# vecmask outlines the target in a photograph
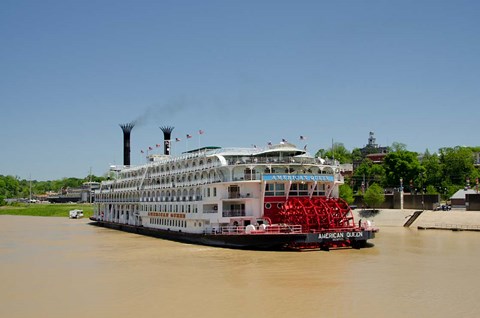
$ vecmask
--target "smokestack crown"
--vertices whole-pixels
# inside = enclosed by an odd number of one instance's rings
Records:
[[[134,126],[134,123],[128,123],[124,124],[120,124],[120,126],[123,132],[126,133],[130,133]]]

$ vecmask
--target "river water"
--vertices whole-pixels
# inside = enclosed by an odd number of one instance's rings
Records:
[[[480,232],[421,231],[399,227],[383,227],[372,242],[374,246],[370,248],[311,252],[280,252],[246,251],[207,247],[172,242],[88,225],[88,220],[11,216],[0,216],[0,317],[83,317],[301,317],[478,317],[480,313]]]

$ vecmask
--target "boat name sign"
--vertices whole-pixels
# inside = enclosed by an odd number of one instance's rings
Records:
[[[266,181],[323,181],[332,182],[335,180],[334,179],[333,175],[302,175],[280,174],[266,174],[264,175],[263,176],[263,180]]]
[[[362,238],[363,236],[363,232],[331,232],[327,233],[320,233],[318,237],[318,239],[330,239],[335,241],[336,240],[342,240],[352,238]]]

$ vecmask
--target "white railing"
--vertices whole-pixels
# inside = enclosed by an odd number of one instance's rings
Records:
[[[245,226],[231,226],[221,227],[219,232],[212,231],[213,234],[233,235],[246,234],[244,235],[267,234],[297,234],[302,233],[302,225],[289,225],[281,224],[283,225],[278,225],[256,226],[254,230],[246,231],[247,227]]]

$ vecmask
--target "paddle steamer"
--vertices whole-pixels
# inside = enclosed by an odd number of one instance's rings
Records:
[[[148,155],[146,164],[135,166],[130,165],[130,132],[134,125],[121,125],[124,132],[124,165],[111,167],[112,180],[102,182],[95,194],[94,213],[91,219],[96,225],[178,241],[222,247],[254,249],[328,249],[338,247],[364,247],[368,239],[374,238],[376,230],[368,224],[357,224],[347,203],[338,197],[338,188],[343,182],[343,177],[337,163],[310,156],[305,150],[285,141],[275,145],[271,144],[264,148],[234,148],[204,147],[176,155],[170,155],[170,137],[173,127],[160,127],[164,133],[164,155]]]

